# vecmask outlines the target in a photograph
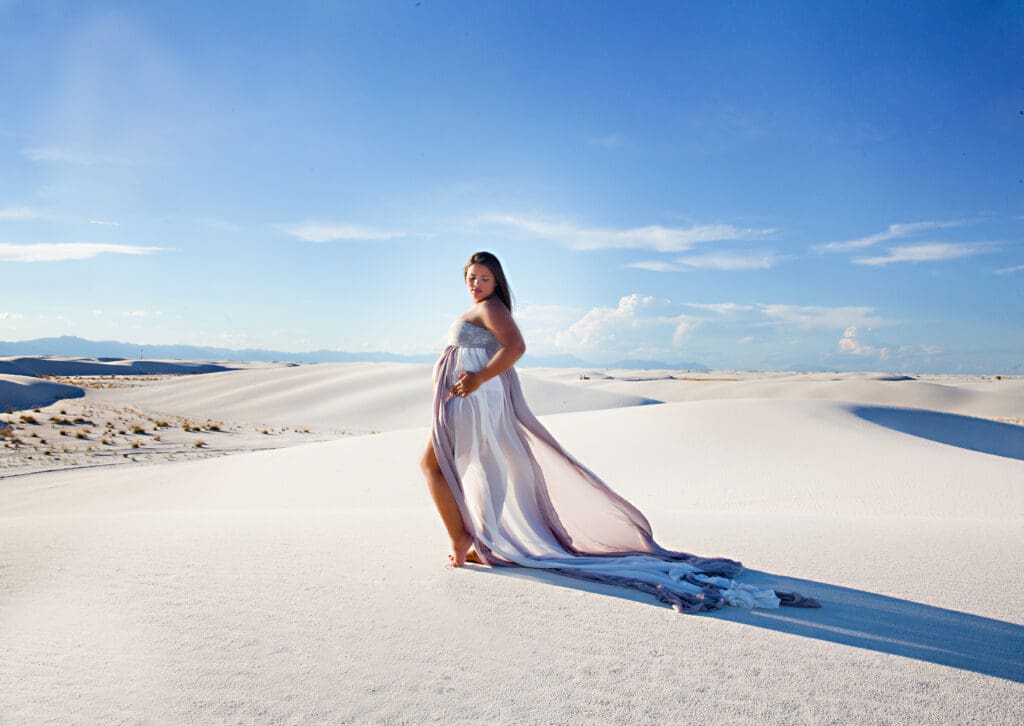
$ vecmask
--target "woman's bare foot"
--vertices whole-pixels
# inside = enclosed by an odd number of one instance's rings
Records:
[[[452,542],[452,552],[449,556],[450,564],[454,567],[460,567],[467,562],[483,564],[477,552],[473,548],[473,538],[467,534],[464,539]]]

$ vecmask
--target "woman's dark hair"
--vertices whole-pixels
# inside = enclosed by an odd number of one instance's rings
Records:
[[[470,266],[477,264],[485,265],[495,277],[495,290],[493,295],[503,302],[510,312],[512,308],[512,298],[511,291],[499,260],[493,253],[482,251],[472,254],[464,268],[464,280]]]

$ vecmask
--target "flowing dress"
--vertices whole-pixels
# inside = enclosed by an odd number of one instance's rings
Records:
[[[654,540],[650,526],[643,514],[563,449],[529,409],[513,367],[486,382],[465,398],[450,393],[461,372],[482,370],[501,345],[489,330],[458,319],[450,330],[448,344],[435,365],[432,434],[433,449],[479,556],[486,565],[540,568],[573,577],[634,588],[653,595],[680,612],[714,611],[725,605],[772,608],[782,605],[818,608],[818,602],[793,593],[764,589],[732,580],[743,569],[739,562],[722,558],[707,558],[665,549]]]

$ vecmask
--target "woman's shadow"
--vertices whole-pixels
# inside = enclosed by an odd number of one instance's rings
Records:
[[[725,608],[707,615],[753,626],[920,660],[1006,679],[1019,683],[1024,682],[1024,626],[859,590],[812,581],[785,577],[753,570],[744,570],[742,582],[779,590],[794,591],[821,601],[822,609],[782,608],[776,610]],[[521,578],[556,586],[595,593],[667,608],[652,597],[631,589],[574,579],[539,569],[512,567],[483,568],[470,566],[469,571]]]

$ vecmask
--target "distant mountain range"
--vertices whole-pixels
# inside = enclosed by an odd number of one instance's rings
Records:
[[[351,352],[320,350],[299,353],[261,349],[236,349],[182,345],[145,345],[116,341],[93,341],[75,336],[61,336],[14,342],[0,341],[0,356],[45,356],[177,360],[296,362],[313,363],[338,362],[387,362],[434,363],[435,355],[404,355],[385,352]],[[644,360],[621,360],[608,365],[598,365],[571,355],[535,355],[527,353],[522,360],[522,366],[585,368],[661,369],[707,371],[707,367],[699,363]]]

